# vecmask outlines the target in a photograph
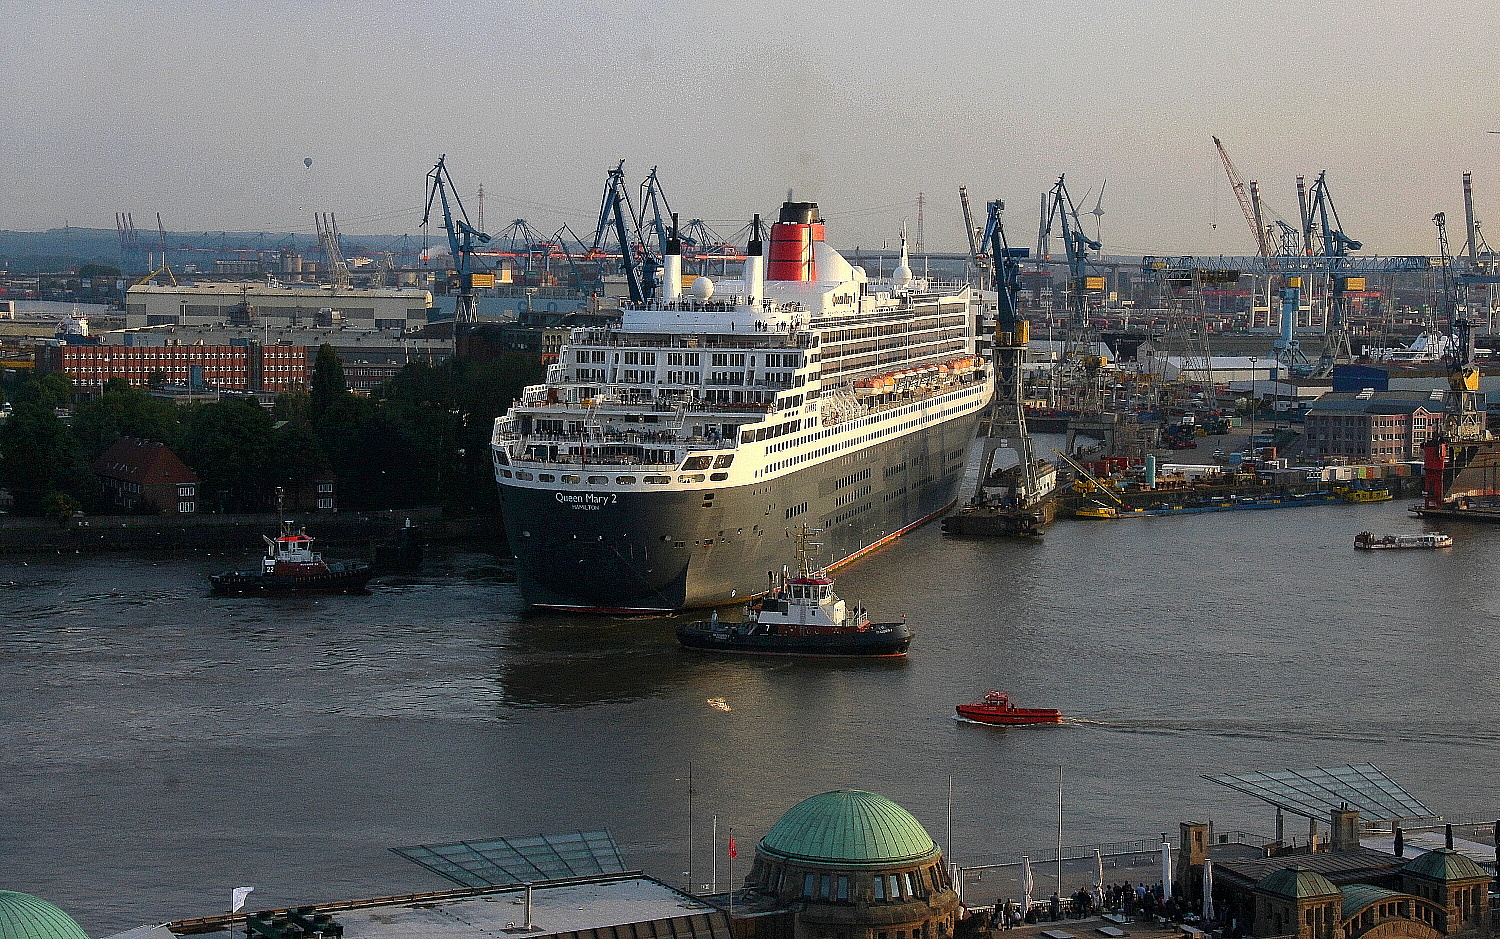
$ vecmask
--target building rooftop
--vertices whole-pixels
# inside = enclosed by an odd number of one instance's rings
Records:
[[[1337,895],[1341,892],[1330,880],[1319,873],[1299,865],[1295,865],[1272,872],[1256,885],[1256,890],[1278,896],[1299,899]]]
[[[1247,884],[1259,884],[1273,874],[1294,865],[1327,878],[1335,886],[1357,882],[1394,873],[1400,869],[1406,860],[1384,852],[1366,848],[1347,851],[1275,857],[1221,857],[1216,845],[1213,855],[1216,875]]]
[[[0,890],[0,939],[88,939],[87,935],[69,915],[48,901],[24,893]]]
[[[1488,879],[1490,875],[1472,860],[1456,850],[1445,848],[1440,848],[1417,856],[1402,867],[1403,872],[1435,880],[1451,881],[1481,878]]]
[[[863,864],[912,862],[936,856],[939,849],[924,827],[905,810],[885,797],[861,790],[842,790],[813,796],[791,807],[760,841],[760,849],[774,856],[818,862]]]
[[[1405,898],[1409,895],[1367,884],[1350,884],[1339,889],[1343,898],[1341,906],[1341,918],[1348,919],[1373,904],[1391,899]]]
[[[631,936],[681,936],[696,939],[731,939],[726,915],[659,881],[634,871],[619,874],[540,883],[531,887],[531,929],[526,928],[526,887],[515,885],[340,902],[313,906],[310,912],[330,914],[346,936],[362,939],[494,939],[508,934],[529,939],[637,924],[662,924],[657,928],[637,926]],[[244,917],[219,916],[167,923],[174,934],[183,935],[220,930]]]

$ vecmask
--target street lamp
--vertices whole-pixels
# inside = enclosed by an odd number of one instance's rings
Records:
[[[1253,453],[1256,449],[1255,438],[1255,427],[1257,407],[1256,390],[1256,366],[1259,358],[1253,355],[1249,357],[1252,374],[1252,386],[1250,399],[1251,421],[1249,448]]]

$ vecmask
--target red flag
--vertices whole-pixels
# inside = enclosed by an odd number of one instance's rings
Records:
[[[728,857],[733,859],[738,857],[737,847],[733,836],[728,836]]]

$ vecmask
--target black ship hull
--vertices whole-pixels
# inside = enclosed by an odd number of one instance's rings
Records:
[[[603,493],[580,499],[578,492],[500,485],[507,536],[517,559],[517,578],[525,601],[534,606],[583,612],[662,612],[732,603],[766,592],[770,573],[782,570],[794,553],[792,532],[804,523],[818,530],[818,562],[833,569],[939,515],[954,503],[980,409],[800,470],[754,484],[710,490]]]
[[[741,632],[738,624],[727,626],[712,622],[701,622],[679,627],[676,632],[679,643],[690,650],[743,654],[824,657],[898,657],[906,655],[913,636],[912,631],[903,623],[872,624],[871,631],[825,635],[810,635],[748,634]]]
[[[233,571],[210,576],[214,591],[224,593],[281,592],[350,592],[363,590],[375,572],[369,564],[362,562],[341,562],[329,565],[329,570],[323,572],[296,574],[269,574],[257,571]]]

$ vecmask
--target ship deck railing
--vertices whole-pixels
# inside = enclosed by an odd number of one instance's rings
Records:
[[[684,403],[678,399],[651,399],[608,400],[590,399],[591,403],[538,401],[532,402],[522,401],[521,405],[529,409],[557,409],[583,412],[590,411],[617,413],[636,413],[671,414],[679,410]],[[722,416],[731,412],[759,416],[775,409],[774,402],[713,402],[697,399],[687,403],[687,414],[689,418],[697,414]]]
[[[596,331],[570,338],[567,346],[602,346],[616,348],[639,348],[656,350],[733,349],[806,349],[816,345],[816,337],[811,333],[781,329],[759,330],[752,326],[742,332],[737,329],[727,334],[717,333],[704,333],[700,327],[697,332],[679,334],[658,332],[650,333],[651,338],[634,338],[634,334],[615,331]]]
[[[706,447],[718,449],[734,445],[733,438],[696,435],[685,435],[668,432],[648,433],[624,432],[592,432],[585,435],[542,432],[533,432],[528,434],[506,433],[495,436],[496,443],[512,443],[520,441],[531,443],[561,444],[610,445],[671,446]]]

